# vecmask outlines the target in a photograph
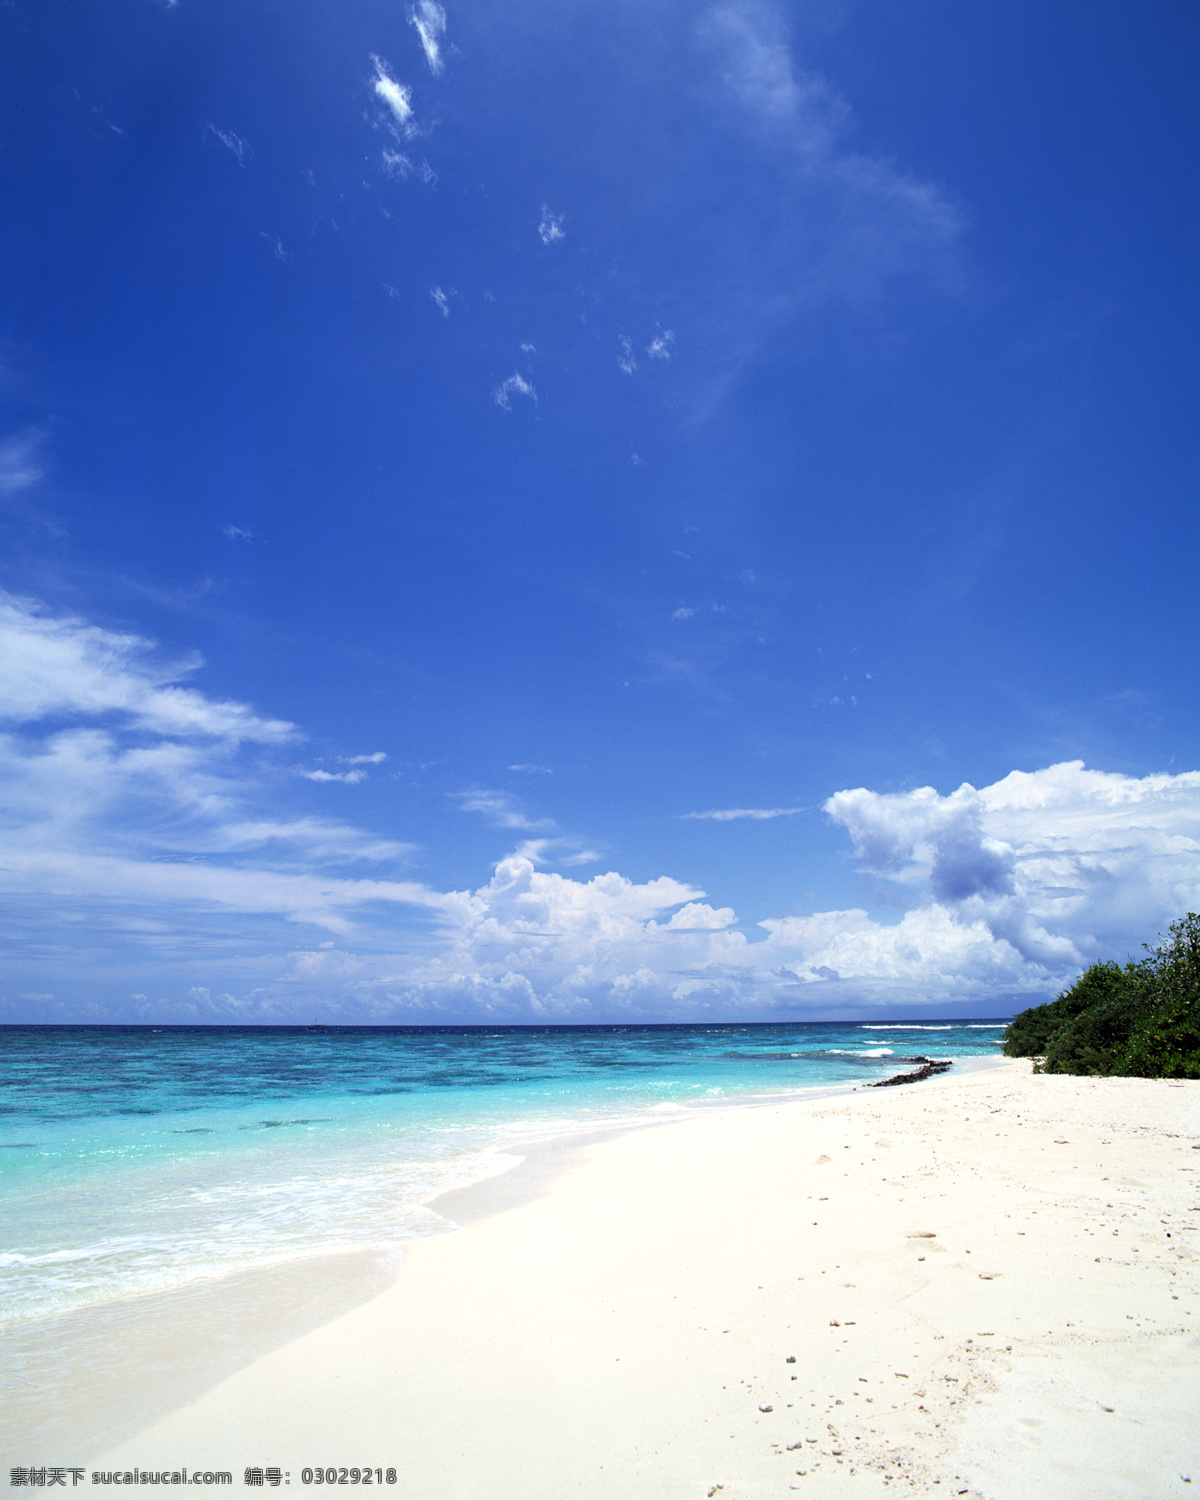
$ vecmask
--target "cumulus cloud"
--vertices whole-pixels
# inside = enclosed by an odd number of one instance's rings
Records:
[[[1132,953],[1181,912],[1200,907],[1200,772],[1129,777],[1066,763],[951,792],[843,789],[824,803],[869,885],[890,887],[904,914],[884,921],[863,907],[770,917],[744,932],[733,910],[669,875],[635,881],[613,869],[585,880],[564,872],[597,856],[505,791],[477,787],[455,794],[457,806],[516,836],[518,845],[475,890],[441,891],[405,876],[410,847],[341,821],[296,813],[295,727],[189,685],[200,659],[169,660],[150,640],[0,595],[0,915],[11,994],[56,994],[57,1001],[23,1001],[10,1016],[72,1018],[63,994],[99,994],[99,955],[109,954],[108,994],[175,994],[160,1016],[187,1015],[187,990],[208,988],[205,1016],[293,1020],[317,1002],[353,1019],[724,1019],[870,1013],[897,1007],[1001,1013],[1051,994],[1089,961]],[[355,783],[387,756],[374,750],[298,773],[315,782]],[[800,808],[720,808],[684,816],[715,822],[793,816]],[[312,940],[331,933],[336,951]],[[313,935],[296,945],[297,923]]]
[[[419,4],[409,11],[409,22],[416,29],[430,69],[436,76],[444,70],[441,49],[441,39],[445,34],[447,19],[445,9],[434,0],[419,0]]]
[[[549,245],[565,238],[565,216],[553,212],[546,203],[542,203],[538,229],[538,233],[544,245]]]
[[[511,397],[517,395],[537,401],[534,385],[515,372],[502,382],[493,392],[493,398],[496,404],[506,411],[511,411]]]
[[[877,793],[862,788],[840,792],[825,803],[826,812],[849,832],[856,859],[865,873],[897,886],[923,905],[926,917],[948,918],[958,933],[987,934],[996,961],[1013,959],[1026,976],[1040,972],[1051,981],[1096,958],[1129,953],[1169,919],[1200,903],[1200,773],[1158,774],[1139,779],[1092,770],[1075,760],[1034,772],[1017,771],[979,792],[967,783],[946,797],[927,787],[904,793]]]
[[[413,114],[410,89],[400,83],[390,75],[387,65],[381,58],[373,54],[371,59],[375,69],[375,76],[372,86],[374,94],[389,108],[398,126],[407,134],[411,133]]]
[[[450,312],[449,301],[447,295],[440,286],[436,286],[431,289],[430,294],[436,305],[444,317],[448,317]]]
[[[637,361],[633,349],[632,339],[622,334],[618,339],[619,349],[617,356],[617,364],[621,371],[628,375],[634,374],[637,368]]]
[[[647,348],[647,353],[652,359],[665,363],[669,362],[671,358],[675,341],[675,335],[673,330],[659,330]]]
[[[802,806],[788,808],[740,808],[716,809],[700,812],[692,812],[680,815],[683,819],[716,821],[721,822],[745,819],[756,820],[769,820],[781,817],[793,816],[806,810]]]
[[[688,986],[691,965],[700,956],[708,963],[723,949],[733,952],[745,949],[744,936],[726,931],[734,913],[709,907],[699,890],[665,877],[639,884],[611,871],[585,882],[538,869],[528,857],[513,855],[499,863],[490,882],[473,893],[438,954],[388,975],[360,979],[359,998],[377,1014],[429,1014],[464,1005],[483,1018],[585,1019],[639,1015],[645,1006],[678,1009],[671,992]]]

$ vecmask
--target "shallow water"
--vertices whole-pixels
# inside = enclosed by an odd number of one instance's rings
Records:
[[[0,1028],[4,1065],[0,1123],[0,1321],[38,1319],[308,1258],[354,1251],[382,1251],[447,1226],[427,1205],[439,1193],[507,1169],[529,1142],[892,1076],[917,1054],[957,1059],[997,1054],[1002,1023],[970,1022],[554,1028]]]

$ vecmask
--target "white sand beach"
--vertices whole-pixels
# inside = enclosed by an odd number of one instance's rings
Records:
[[[1150,1500],[1200,1493],[1200,1162],[1200,1084],[1033,1076],[1026,1061],[828,1100],[719,1111],[532,1159],[524,1168],[438,1203],[462,1230],[408,1246],[398,1280],[375,1298],[262,1356],[115,1447],[85,1455],[88,1470],[228,1468],[242,1492],[244,1467],[278,1465],[299,1490],[304,1467],[395,1468],[394,1494],[429,1500],[707,1497],[939,1495]]]

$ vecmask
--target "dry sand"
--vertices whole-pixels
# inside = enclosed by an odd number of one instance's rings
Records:
[[[229,1468],[241,1493],[244,1465],[279,1465],[299,1489],[304,1466],[394,1467],[409,1500],[532,1500],[914,1495],[1154,1500],[1200,1493],[1200,1153],[1200,1084],[1032,1076],[1027,1062],[833,1100],[731,1110],[601,1140],[439,1203],[464,1229],[408,1248],[398,1280],[378,1297],[261,1357],[111,1450],[88,1455],[88,1469]]]

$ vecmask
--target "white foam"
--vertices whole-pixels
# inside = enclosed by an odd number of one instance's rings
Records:
[[[427,1204],[443,1192],[486,1179],[517,1165],[521,1158],[492,1145],[438,1161],[382,1163],[325,1174],[308,1174],[272,1181],[239,1178],[182,1193],[161,1182],[147,1194],[157,1226],[174,1219],[173,1229],[132,1235],[104,1235],[75,1246],[12,1250],[0,1256],[0,1321],[44,1316],[116,1298],[166,1291],[191,1283],[216,1279],[266,1265],[395,1244],[448,1231],[451,1226]]]

